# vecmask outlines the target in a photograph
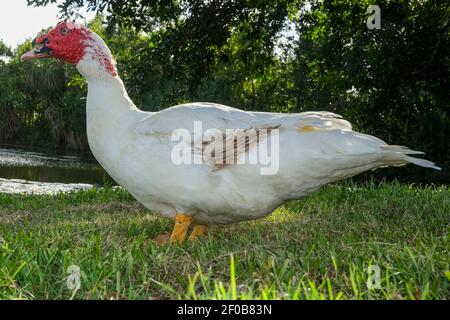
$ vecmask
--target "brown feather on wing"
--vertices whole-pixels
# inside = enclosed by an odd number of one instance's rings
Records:
[[[193,144],[192,148],[194,152],[202,154],[203,162],[213,167],[213,170],[218,170],[230,164],[237,164],[242,157],[252,148],[265,140],[272,130],[277,129],[281,126],[279,125],[260,128],[234,129],[225,130],[227,132],[219,131],[215,131],[215,133],[202,138],[201,144]]]

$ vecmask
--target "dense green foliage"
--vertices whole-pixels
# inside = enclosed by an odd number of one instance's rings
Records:
[[[259,1],[255,0],[237,1],[230,0],[214,1],[181,0],[177,1],[59,0],[62,15],[69,16],[83,5],[93,10],[106,13],[105,24],[101,15],[89,25],[104,37],[118,61],[119,72],[136,104],[144,110],[157,110],[187,101],[209,101],[227,104],[241,109],[286,112],[297,112],[309,110],[330,110],[341,114],[354,124],[355,129],[375,135],[392,144],[401,144],[426,152],[428,157],[444,169],[441,173],[411,167],[400,172],[405,180],[428,182],[450,182],[450,120],[449,116],[450,42],[449,31],[450,1],[422,1],[386,0],[377,2],[381,9],[381,29],[370,29],[366,26],[368,1],[309,1],[309,7],[301,0]],[[84,109],[85,84],[74,68],[55,61],[42,61],[31,64],[19,64],[18,57],[32,45],[29,41],[12,52],[0,45],[0,55],[10,55],[9,63],[0,63],[0,91],[6,93],[0,96],[0,142],[53,145],[67,148],[86,149]],[[45,5],[54,0],[28,0],[29,5]],[[380,174],[393,176],[401,171],[387,170]]]
[[[173,222],[152,214],[141,206],[124,190],[101,189],[56,196],[0,195],[0,299],[22,298],[39,299],[152,299],[157,298],[222,299],[226,298],[307,299],[450,299],[449,231],[450,191],[447,187],[423,188],[397,184],[369,184],[362,187],[349,184],[329,186],[304,200],[289,202],[265,219],[212,229],[208,237],[182,246],[157,246],[152,239],[159,233],[170,230]],[[80,267],[81,285],[79,290],[69,290],[67,286],[68,269],[72,264]],[[366,282],[374,283],[374,273],[369,271],[370,266],[378,266],[380,285],[370,290]]]

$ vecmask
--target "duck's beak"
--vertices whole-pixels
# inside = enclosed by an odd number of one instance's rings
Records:
[[[43,41],[38,47],[31,50],[27,52],[21,56],[21,60],[22,62],[34,59],[47,58],[52,57],[53,55],[52,50],[45,45],[46,41]]]

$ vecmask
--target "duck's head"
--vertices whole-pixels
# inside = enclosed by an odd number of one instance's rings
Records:
[[[105,73],[113,76],[117,76],[117,72],[114,60],[109,49],[101,38],[93,31],[79,24],[72,22],[63,21],[59,23],[46,34],[40,34],[34,41],[37,47],[22,55],[21,60],[24,61],[35,59],[50,58],[57,58],[71,64],[75,64],[81,73],[88,78]]]

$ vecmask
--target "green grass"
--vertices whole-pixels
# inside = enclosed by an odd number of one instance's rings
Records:
[[[157,216],[142,207],[125,191],[108,189],[94,190],[55,196],[0,195],[0,299],[165,299],[169,298],[218,299],[450,299],[450,189],[446,187],[419,187],[396,184],[368,184],[362,187],[350,183],[327,187],[305,200],[291,202],[276,210],[273,215],[261,220],[212,229],[208,238],[181,246],[158,246],[151,240],[158,234],[171,229],[172,221]],[[81,272],[81,287],[77,290],[69,290],[65,281],[69,275],[67,268],[72,265],[79,265]],[[380,270],[379,288],[367,289],[370,265]]]

